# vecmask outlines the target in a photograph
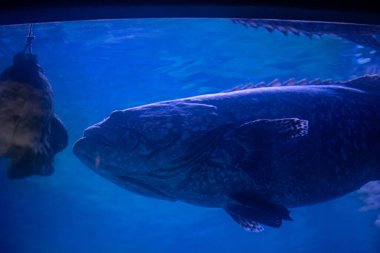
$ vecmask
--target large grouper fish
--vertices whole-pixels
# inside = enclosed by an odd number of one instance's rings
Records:
[[[0,156],[10,158],[10,162],[8,170],[8,177],[12,179],[23,178],[32,175],[51,175],[54,170],[53,162],[55,154],[63,149],[67,146],[68,139],[68,135],[66,130],[59,118],[54,113],[52,89],[39,64],[35,55],[26,53],[19,53],[14,56],[13,65],[3,71],[0,75]]]
[[[128,190],[146,196],[173,201],[178,200],[205,207],[223,208],[237,222],[248,231],[263,231],[263,226],[280,227],[283,220],[291,220],[288,209],[317,203],[333,199],[354,191],[369,181],[380,179],[380,76],[363,76],[352,80],[336,82],[315,80],[310,82],[306,80],[281,82],[277,80],[267,84],[250,85],[226,92],[160,102],[123,110],[114,111],[108,118],[86,129],[83,137],[75,143],[73,151],[80,160],[103,177]]]

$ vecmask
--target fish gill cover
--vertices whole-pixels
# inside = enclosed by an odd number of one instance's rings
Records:
[[[255,30],[227,19],[138,19],[131,20],[56,23],[35,25],[39,40],[34,49],[55,90],[55,110],[64,121],[71,137],[69,145],[74,147],[74,152],[86,166],[81,165],[68,148],[56,156],[56,174],[47,178],[32,177],[15,183],[1,178],[2,191],[0,197],[3,204],[0,234],[1,248],[8,252],[65,252],[75,249],[79,252],[157,252],[158,247],[164,252],[241,252],[253,249],[258,252],[319,252],[323,251],[352,252],[379,252],[379,230],[372,225],[375,214],[356,212],[362,205],[355,194],[337,198],[358,188],[367,181],[377,179],[378,147],[378,77],[377,27],[362,27],[368,34],[348,28],[357,37],[353,39],[327,28],[320,38],[268,32],[263,29]],[[1,27],[0,54],[8,60],[20,47],[19,37],[25,32],[25,26]],[[281,173],[264,174],[272,158],[270,154],[277,154],[274,165]],[[282,228],[270,229],[260,235],[253,235],[242,230],[237,223],[246,230],[258,232],[269,226]],[[197,205],[222,208],[202,208],[177,202],[166,202],[161,199],[183,201]],[[280,30],[304,31],[285,22]],[[182,185],[184,172],[193,177]],[[304,166],[296,166],[295,174],[287,173],[300,161]],[[230,169],[235,164],[241,175]],[[96,176],[87,166],[108,180]],[[114,187],[111,181],[129,191]],[[3,60],[2,69],[11,64]],[[262,191],[251,191],[255,187],[260,187]],[[376,196],[373,188],[369,196]]]

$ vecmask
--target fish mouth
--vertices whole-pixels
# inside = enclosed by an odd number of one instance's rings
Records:
[[[96,138],[92,138],[95,136],[86,136],[85,136],[76,141],[73,146],[73,153],[79,160],[90,168],[98,171],[100,170],[104,171],[105,170],[112,170],[110,171],[116,170],[112,164],[110,163],[111,159],[110,154],[115,154],[114,146],[110,143],[100,136],[96,136]]]
[[[93,147],[93,145],[90,145],[86,137],[83,137],[76,141],[73,147],[73,152],[75,156],[76,156],[83,162],[87,165],[88,165],[92,167],[95,163],[96,157],[90,154],[93,153],[88,151],[90,151],[90,147]]]
[[[83,162],[91,167],[95,164],[96,166],[96,161],[99,157],[99,154],[106,149],[112,149],[112,145],[111,141],[107,139],[103,129],[99,125],[95,125],[88,128],[84,131],[83,137],[76,141],[73,147],[73,153]]]
[[[98,168],[99,167],[101,150],[110,146],[111,145],[97,143],[90,140],[86,137],[82,137],[75,143],[73,147],[73,151],[74,155],[78,157],[81,161],[90,167],[94,168]]]

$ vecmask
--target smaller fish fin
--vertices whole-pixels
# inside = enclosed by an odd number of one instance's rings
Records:
[[[350,33],[348,34],[337,34],[341,37],[351,41],[359,45],[360,45],[371,48],[375,50],[379,50],[380,48],[380,41],[375,38],[372,34]]]
[[[58,117],[57,115],[53,115],[51,118],[50,123],[50,134],[48,138],[49,143],[54,153],[57,153],[63,150],[68,144],[68,135],[67,131],[62,122]]]
[[[260,232],[264,231],[264,230],[263,226],[259,223],[253,220],[247,219],[243,217],[236,215],[230,212],[229,210],[225,209],[225,210],[232,218],[235,221],[245,230],[249,232]]]
[[[295,118],[285,118],[283,119],[263,119],[257,120],[243,124],[235,130],[238,137],[244,140],[255,143],[271,143],[275,142],[289,139],[304,136],[308,134],[308,121]]]
[[[366,75],[359,77],[346,81],[338,82],[338,84],[348,87],[350,87],[358,89],[369,93],[376,94],[380,94],[380,75]]]
[[[26,177],[32,175],[42,175],[46,176],[51,175],[54,171],[54,167],[52,161],[51,155],[41,152],[37,153],[31,150],[26,152],[19,157],[15,158],[12,158],[8,169],[8,178],[13,179],[18,179]]]
[[[353,42],[359,45],[371,48],[377,50],[380,48],[380,41],[376,39],[375,35],[379,33],[377,29],[372,26],[345,25],[346,29],[343,31],[339,31],[342,29],[337,29],[336,24],[329,23],[313,22],[285,21],[271,20],[250,19],[244,18],[232,18],[232,22],[248,27],[257,28],[261,27],[270,32],[278,31],[284,34],[284,35],[293,34],[297,36],[301,35],[309,37],[310,39],[314,38],[319,38],[324,35],[333,35]]]

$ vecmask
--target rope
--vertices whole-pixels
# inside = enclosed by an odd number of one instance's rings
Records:
[[[26,44],[23,52],[25,53],[27,50],[29,55],[32,55],[32,44],[33,40],[35,37],[33,34],[33,29],[32,31],[33,25],[34,24],[30,24],[29,26],[29,30],[28,35],[26,40]]]

